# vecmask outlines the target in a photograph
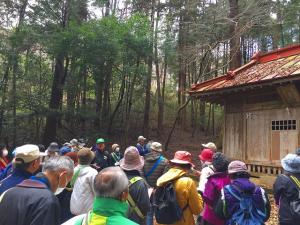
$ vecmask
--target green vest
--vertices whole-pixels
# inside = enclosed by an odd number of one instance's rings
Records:
[[[93,206],[93,210],[84,216],[83,220],[81,219],[77,220],[75,224],[76,225],[121,225],[119,224],[126,225],[137,225],[136,223],[126,218],[128,210],[128,206],[127,202],[122,202],[118,200],[110,198],[95,198]]]

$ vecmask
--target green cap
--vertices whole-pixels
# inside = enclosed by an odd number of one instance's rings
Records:
[[[96,140],[96,144],[105,143],[106,142],[103,138],[99,138]]]

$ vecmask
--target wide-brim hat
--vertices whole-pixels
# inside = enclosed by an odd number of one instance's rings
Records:
[[[190,153],[186,151],[176,151],[173,159],[172,159],[169,161],[176,164],[180,164],[187,165],[189,164],[193,166],[195,165],[192,163],[192,157],[191,153]]]
[[[214,153],[212,149],[206,149],[208,148],[204,149],[203,149],[199,155],[199,159],[203,161],[213,162],[212,161],[213,155]]]
[[[52,144],[51,142],[47,149],[48,152],[59,152],[59,146],[56,142],[52,142]]]
[[[300,157],[295,154],[287,154],[281,161],[282,166],[285,171],[292,173],[300,173]]]
[[[138,154],[140,153],[139,152],[137,148],[133,146],[129,146],[125,151],[124,156],[125,157],[120,160],[120,167],[125,170],[140,170],[143,168],[144,164],[144,158]]]

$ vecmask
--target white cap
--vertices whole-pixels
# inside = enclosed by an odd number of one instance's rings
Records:
[[[40,152],[38,147],[37,145],[27,144],[16,148],[15,153],[15,159],[17,162],[19,158],[20,159],[25,162],[23,163],[28,163],[33,161],[41,156],[46,156],[46,153]]]
[[[210,142],[206,143],[208,144],[202,144],[203,147],[211,149],[216,151],[217,149],[216,145],[214,143]]]
[[[158,142],[153,142],[150,147],[151,149],[157,152],[162,152],[163,151],[162,148],[162,144]]]
[[[146,138],[142,136],[139,136],[138,139],[138,141],[145,140],[146,140]]]

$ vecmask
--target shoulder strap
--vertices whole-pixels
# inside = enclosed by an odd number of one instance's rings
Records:
[[[145,173],[145,176],[146,178],[151,175],[158,166],[160,163],[164,158],[163,156],[162,157],[161,155],[152,167],[147,173],[146,175]]]
[[[297,187],[300,191],[300,183],[299,178],[298,180],[295,176],[291,175],[290,177],[293,182]]]
[[[145,217],[141,211],[138,207],[137,205],[130,194],[129,192],[128,194],[128,198],[127,200],[130,206],[140,218],[144,219],[144,217]],[[130,182],[129,187],[138,181],[143,179],[142,177],[136,176],[132,178],[128,181]]]
[[[79,224],[80,220],[75,223],[75,225],[89,225],[91,217],[90,218],[91,212],[92,211],[88,211],[84,216],[81,221],[81,224],[80,222]]]
[[[72,188],[73,188],[75,183],[78,178],[82,168],[78,168],[78,169],[73,176],[70,182],[71,189]]]
[[[115,162],[118,162],[119,161],[119,157],[115,154],[117,153],[112,152],[111,155]]]
[[[234,193],[233,189],[231,185],[227,185],[223,188],[226,190],[235,198],[239,201],[241,201],[241,197]]]

